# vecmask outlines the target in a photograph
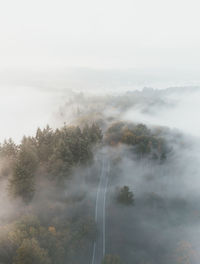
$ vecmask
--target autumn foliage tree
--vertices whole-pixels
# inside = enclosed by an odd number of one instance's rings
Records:
[[[166,145],[164,140],[161,136],[156,134],[152,131],[144,124],[135,124],[122,122],[116,122],[110,125],[105,134],[105,142],[110,145],[115,146],[119,144],[124,144],[132,147],[135,154],[140,158],[144,157],[148,157],[156,160],[164,161],[167,156],[167,150]]]

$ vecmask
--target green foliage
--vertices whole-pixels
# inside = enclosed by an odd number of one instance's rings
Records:
[[[110,255],[106,255],[103,260],[102,263],[103,264],[122,264],[122,263],[119,257],[117,256]]]
[[[132,191],[131,192],[128,186],[125,186],[121,188],[118,192],[117,197],[117,201],[122,204],[127,205],[133,205],[134,203],[134,195]]]
[[[25,202],[29,202],[32,198],[34,194],[35,187],[34,174],[36,170],[38,163],[38,159],[36,149],[33,144],[31,139],[27,138],[24,138],[20,147],[13,171],[13,176],[10,180],[10,192],[14,197],[21,196],[24,201]]]
[[[70,175],[71,170],[74,166],[86,164],[92,160],[93,154],[93,149],[95,145],[101,142],[102,138],[102,134],[100,129],[95,123],[90,126],[86,125],[81,132],[80,127],[66,126],[54,131],[48,126],[42,130],[39,127],[35,137],[24,137],[19,147],[17,146],[10,140],[4,144],[1,148],[0,154],[6,156],[13,156],[15,157],[9,185],[10,194],[14,197],[21,197],[25,203],[30,202],[34,195],[35,191],[35,180],[37,172],[42,169],[42,177],[47,177],[55,182],[62,184],[65,179]]]
[[[10,159],[14,159],[16,156],[18,151],[18,147],[11,138],[10,139],[3,141],[5,142],[1,145],[0,150],[0,157],[3,158]]]
[[[24,215],[16,221],[8,226],[2,233],[0,228],[0,260],[3,260],[3,264],[24,264],[40,263],[43,264],[53,264],[74,263],[72,260],[76,259],[78,255],[84,252],[89,242],[96,234],[96,230],[94,221],[87,217],[84,217],[80,220],[75,220],[68,222],[61,220],[62,225],[56,225],[42,224],[39,220],[39,218],[33,215]]]
[[[154,160],[159,159],[157,160],[164,161],[167,157],[167,150],[165,141],[160,136],[155,134],[150,130],[143,124],[134,125],[132,124],[122,122],[119,122],[112,124],[107,130],[105,134],[105,140],[107,144],[113,145],[117,145],[121,143],[126,145],[133,146],[134,151],[138,156],[139,157],[147,156],[153,159]]]
[[[39,160],[41,163],[47,162],[49,158],[52,153],[53,149],[53,145],[55,136],[55,134],[51,128],[47,125],[46,128],[45,127],[42,131],[39,127],[36,133],[36,135],[34,139],[36,147],[37,147],[37,151]]]
[[[139,124],[134,128],[134,132],[136,136],[149,136],[150,134],[150,130],[146,127],[147,126],[143,124]]]
[[[124,123],[122,122],[117,122],[113,124],[108,128],[107,132],[106,130],[105,139],[106,143],[111,144],[109,145],[114,145],[118,144],[121,140],[122,136],[121,132],[124,126]]]

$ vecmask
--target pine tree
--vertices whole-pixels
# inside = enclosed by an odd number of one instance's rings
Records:
[[[37,152],[30,139],[24,137],[22,141],[22,143],[15,164],[12,177],[11,176],[9,188],[11,193],[13,197],[18,197],[18,196],[22,198],[24,202],[28,203],[33,197],[35,189],[35,181],[34,176],[38,163]]]
[[[132,191],[131,192],[128,186],[125,186],[121,188],[117,196],[117,201],[120,203],[127,205],[133,205],[134,203],[134,195]]]

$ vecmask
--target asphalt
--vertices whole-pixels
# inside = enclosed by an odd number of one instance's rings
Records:
[[[92,258],[91,264],[101,264],[103,258],[106,253],[106,196],[108,184],[108,179],[110,167],[109,162],[104,156],[102,160],[101,173],[99,183],[96,196],[95,213],[95,220],[97,228],[97,237],[95,241],[94,240]]]

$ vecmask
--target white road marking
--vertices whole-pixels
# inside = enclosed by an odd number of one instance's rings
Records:
[[[95,213],[95,222],[97,222],[98,212],[98,206],[99,194],[100,190],[103,177],[105,164],[105,159],[103,158],[102,168],[101,172],[100,181],[99,181],[97,193],[96,198]],[[92,264],[94,264],[95,259],[96,247],[96,242],[94,242],[93,249]]]
[[[105,226],[106,228],[105,219],[105,215],[106,215],[105,213],[106,209],[105,211],[106,203],[106,195],[108,183],[108,178],[107,176],[106,183],[104,194],[104,198],[103,213],[103,258],[105,255],[105,230],[106,232],[105,228],[106,230]]]
[[[96,242],[94,242],[93,249],[92,263],[93,264],[94,264],[95,258],[96,246]]]
[[[99,216],[98,213],[99,206],[103,208],[100,208],[102,213],[102,221],[100,226],[102,229],[102,257],[104,257],[105,253],[106,244],[106,240],[105,236],[106,232],[106,196],[108,184],[108,177],[110,169],[110,165],[108,161],[106,163],[105,161],[105,157],[103,157],[102,163],[102,167],[101,174],[99,182],[96,196],[95,215],[95,220],[96,224]],[[93,245],[93,251],[92,260],[92,264],[97,264],[94,262],[98,261],[96,258],[96,252],[97,242],[95,241]],[[102,203],[99,204],[100,195],[101,194]],[[103,189],[104,187],[104,191]]]
[[[103,158],[103,162],[101,175],[98,187],[96,199],[95,214],[95,221],[97,221],[98,206],[99,195],[101,184],[103,177],[104,168],[105,164],[105,160]]]

